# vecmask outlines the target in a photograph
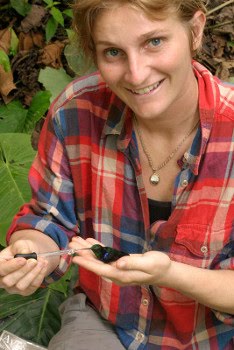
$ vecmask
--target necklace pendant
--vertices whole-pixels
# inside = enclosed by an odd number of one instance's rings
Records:
[[[157,173],[153,173],[150,177],[149,180],[152,186],[153,184],[154,186],[158,184],[160,182],[160,178],[158,174]]]

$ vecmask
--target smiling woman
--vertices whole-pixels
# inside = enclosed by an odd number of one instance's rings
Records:
[[[192,350],[232,350],[234,345],[234,271],[233,219],[234,207],[233,164],[234,88],[220,81],[192,57],[201,45],[206,18],[203,2],[199,0],[75,0],[74,21],[81,44],[87,55],[95,61],[98,71],[92,74],[73,81],[53,103],[41,134],[37,156],[31,168],[29,178],[33,194],[31,202],[24,205],[16,216],[8,233],[8,247],[0,253],[0,287],[12,293],[31,294],[39,287],[45,277],[48,282],[64,273],[69,263],[69,256],[62,255],[60,260],[42,253],[69,248],[78,253],[71,260],[79,266],[79,282],[78,295],[68,299],[62,308],[63,320],[61,331],[50,341],[49,350],[125,349],[134,350]],[[34,251],[39,260],[31,262],[18,257],[7,262],[5,257]],[[92,247],[98,248],[93,254]]]

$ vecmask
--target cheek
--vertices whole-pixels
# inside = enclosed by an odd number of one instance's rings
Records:
[[[113,68],[113,66],[98,64],[97,66],[99,70],[101,75],[105,82],[109,85],[113,85],[117,83],[121,78],[121,76],[117,70]]]
[[[163,69],[169,75],[171,75],[175,77],[178,76],[182,76],[187,74],[191,69],[191,59],[190,53],[187,49],[180,47],[177,48],[170,53],[169,53],[161,60]]]

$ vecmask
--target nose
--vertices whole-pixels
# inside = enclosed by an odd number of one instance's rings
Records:
[[[126,70],[124,76],[124,78],[125,82],[126,82],[132,86],[137,86],[135,87],[142,85],[145,80],[147,80],[148,74],[148,67],[147,60],[145,56],[138,52],[139,53],[133,53],[127,56],[126,63]]]

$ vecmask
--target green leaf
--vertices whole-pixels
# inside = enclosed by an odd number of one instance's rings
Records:
[[[40,289],[30,296],[24,297],[17,295],[11,295],[0,289],[0,316],[2,319],[0,326],[0,332],[6,330],[25,339],[42,345],[47,346],[49,341],[55,333],[57,333],[60,327],[60,317],[58,308],[65,299],[64,294],[48,288]]]
[[[22,16],[26,16],[30,11],[31,10],[31,6],[32,5],[28,4],[28,0],[10,0],[10,3],[12,7],[13,8]]]
[[[27,178],[29,169],[36,152],[32,149],[29,135],[23,134],[12,133],[10,134],[1,134],[0,141],[0,177],[1,181],[0,192],[0,244],[5,245],[5,234],[14,216],[19,209],[19,207],[31,198],[31,192],[29,187]]]
[[[50,18],[47,23],[46,26],[46,41],[48,42],[52,39],[56,32],[57,31],[58,23],[53,17],[50,17]]]
[[[61,92],[66,86],[66,85],[72,81],[72,79],[70,76],[66,74],[65,70],[63,68],[57,69],[49,68],[51,67],[47,67],[44,69],[40,70],[38,81],[43,84],[46,90],[51,92],[51,97],[50,101],[52,102]]]
[[[66,45],[65,49],[64,50],[64,54],[66,58],[67,62],[69,66],[72,70],[74,72],[79,76],[85,75],[95,71],[96,67],[92,64],[90,65],[82,51],[79,51],[77,42],[73,39],[72,38],[72,33],[70,32],[68,33],[71,39],[71,44]]]
[[[2,50],[0,50],[0,65],[2,65],[5,71],[5,72],[9,72],[11,69],[10,61],[8,55]]]
[[[49,6],[47,7],[52,7],[53,5],[53,0],[42,0]]]
[[[45,346],[47,346],[49,341],[55,333],[57,333],[60,327],[60,317],[58,309],[62,302],[68,297],[74,294],[73,289],[76,283],[78,276],[78,269],[77,265],[71,265],[69,269],[63,277],[58,281],[50,285],[46,288],[37,290],[33,295],[26,297],[22,297],[18,295],[10,295],[0,288],[0,332],[3,330],[7,330],[23,338]]]
[[[30,106],[28,110],[26,121],[24,127],[24,131],[27,133],[31,133],[34,129],[37,122],[38,121],[44,116],[48,109],[50,104],[50,100],[51,94],[49,91],[39,91],[33,98]]]
[[[14,28],[10,28],[11,33],[11,37],[10,50],[11,54],[14,55],[17,53],[19,42],[19,40],[14,30],[12,29]]]
[[[75,41],[75,34],[74,30],[70,29],[66,29],[67,36],[70,42],[71,42]]]
[[[27,111],[22,105],[19,101],[16,100],[6,105],[0,105],[0,133],[6,133],[23,132],[24,128],[25,120],[27,115]]]
[[[62,292],[64,295],[68,296],[72,293],[71,292],[76,284],[78,276],[78,266],[73,264],[72,264],[69,269],[63,277],[56,282],[53,283],[48,286],[48,288]]]
[[[63,15],[64,14],[69,17],[72,18],[73,18],[73,11],[71,9],[67,9],[63,11]]]
[[[55,21],[57,21],[60,25],[64,26],[64,19],[61,11],[55,7],[52,7],[50,11],[51,14]]]

